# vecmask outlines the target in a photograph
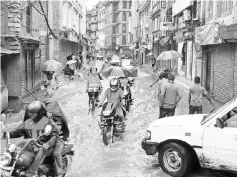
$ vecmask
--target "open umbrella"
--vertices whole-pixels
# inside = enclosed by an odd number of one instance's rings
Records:
[[[73,64],[77,63],[77,61],[75,60],[69,60],[66,64],[70,65]]]
[[[174,50],[170,51],[165,51],[160,54],[157,58],[156,60],[169,60],[176,59],[182,57],[183,57],[183,55],[176,51],[172,51]]]
[[[104,77],[111,77],[109,76],[118,77],[128,77],[132,74],[130,72],[123,68],[119,67],[110,67],[106,69],[104,69],[104,70],[100,72]]]
[[[55,60],[49,60],[45,62],[43,63],[45,64],[43,64],[41,69],[44,71],[55,71],[56,73],[60,73],[63,69],[63,67],[61,63]]]

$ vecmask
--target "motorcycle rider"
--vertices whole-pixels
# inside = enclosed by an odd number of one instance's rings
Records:
[[[55,170],[57,177],[61,177],[63,175],[62,160],[61,152],[63,148],[65,143],[64,142],[68,140],[69,134],[69,130],[67,122],[66,117],[62,111],[57,101],[53,101],[55,102],[49,102],[46,107],[47,113],[48,111],[48,116],[53,119],[53,122],[50,122],[56,127],[57,127],[59,133],[59,137],[56,142],[55,146],[53,150],[53,155],[55,163]]]
[[[123,107],[121,103],[121,99],[124,98],[124,93],[122,89],[120,88],[119,87],[119,83],[118,79],[114,78],[110,80],[110,88],[107,89],[104,94],[99,104],[100,105],[102,105],[107,97],[107,103],[113,103],[115,105],[116,111],[117,114],[120,122],[123,122],[125,117],[124,114],[125,109]],[[104,105],[104,109],[106,106],[107,105]]]
[[[87,88],[88,96],[91,97],[91,93],[88,92],[88,89],[91,87],[95,88],[93,87],[95,87],[99,89],[100,91],[102,86],[101,84],[99,76],[98,76],[96,68],[91,68],[90,71],[91,74],[89,76],[87,82]],[[99,93],[98,93],[95,95],[96,99],[96,105],[97,107],[97,103],[99,102]]]
[[[42,102],[38,101],[34,101],[28,106],[26,115],[25,119],[27,119],[19,126],[14,131],[10,132],[10,137],[13,138],[17,138],[23,136],[26,138],[32,138],[36,139],[41,135],[42,135],[47,124],[48,125],[52,125],[52,123],[47,116],[45,106]],[[21,176],[26,177],[30,177],[34,175],[37,171],[40,164],[42,163],[46,156],[48,156],[50,151],[50,148],[54,147],[55,144],[58,137],[58,134],[57,129],[54,128],[50,134],[50,136],[43,136],[43,139],[41,139],[42,144],[43,143],[42,147],[40,147],[35,157],[34,161],[31,165],[26,171],[25,173],[21,174]],[[6,137],[6,133],[4,133],[4,137]]]

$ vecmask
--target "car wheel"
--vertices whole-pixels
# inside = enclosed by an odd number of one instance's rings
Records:
[[[190,173],[191,169],[191,155],[186,148],[179,144],[175,143],[169,143],[162,146],[160,151],[159,154],[158,160],[161,167],[164,172],[174,177],[182,177]]]

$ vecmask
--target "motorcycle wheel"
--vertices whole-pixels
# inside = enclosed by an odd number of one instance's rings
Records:
[[[112,144],[114,142],[113,127],[111,126],[105,126],[103,130],[103,141],[106,147],[108,144]]]
[[[127,100],[126,103],[126,109],[128,113],[130,110],[130,101]]]

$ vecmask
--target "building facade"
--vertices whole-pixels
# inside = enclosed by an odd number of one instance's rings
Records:
[[[66,64],[67,60],[67,56],[72,54],[76,54],[79,52],[85,52],[86,50],[85,40],[84,37],[85,33],[83,35],[82,31],[85,32],[86,21],[83,21],[84,12],[84,4],[80,3],[84,1],[72,0],[70,1],[47,1],[48,7],[52,7],[53,10],[48,10],[48,19],[52,19],[50,22],[52,26],[54,32],[58,39],[53,38],[53,36],[50,37],[52,41],[49,45],[51,53],[48,59],[55,59],[59,61],[63,64]]]
[[[17,107],[18,103],[21,102],[22,97],[29,93],[25,90],[32,91],[40,87],[41,73],[40,67],[41,63],[40,51],[39,20],[39,13],[26,1],[1,1],[1,88],[8,88],[9,104],[9,108],[15,108],[20,109],[20,107]],[[39,9],[39,4],[35,2],[32,2],[35,7]]]
[[[148,60],[149,58],[148,54],[152,52],[151,50],[152,48],[152,26],[148,24],[152,24],[152,20],[150,18],[150,16],[152,12],[151,3],[153,2],[150,0],[142,0],[144,1],[139,1],[138,10],[137,8],[138,14],[138,31],[139,41],[138,39],[139,45],[139,50],[137,50],[137,55],[142,64],[148,64]]]
[[[129,18],[131,15],[131,9],[132,1],[124,1],[119,0],[115,1],[108,1],[104,4],[105,10],[105,47],[108,55],[118,54],[116,55],[126,54],[127,56],[131,56],[131,52],[129,48]]]
[[[195,42],[196,50],[201,52],[201,60],[199,63],[199,70],[197,74],[202,77],[202,83],[211,94],[218,100],[225,102],[232,98],[237,96],[237,40],[237,36],[236,32],[237,28],[237,2],[232,0],[227,1],[212,1],[200,2],[204,13],[202,13],[200,18],[204,23],[199,27],[195,29]]]
[[[68,55],[85,50],[87,43],[83,35],[86,31],[86,21],[81,19],[85,18],[85,3],[83,0],[77,1],[1,1],[1,83],[1,87],[8,90],[8,94],[5,98],[9,97],[10,101],[8,107],[20,109],[21,101],[23,97],[29,95],[29,92],[33,93],[40,88],[42,84],[41,79],[42,74],[41,67],[46,60],[55,59],[59,61],[64,65],[67,61],[66,59]]]

